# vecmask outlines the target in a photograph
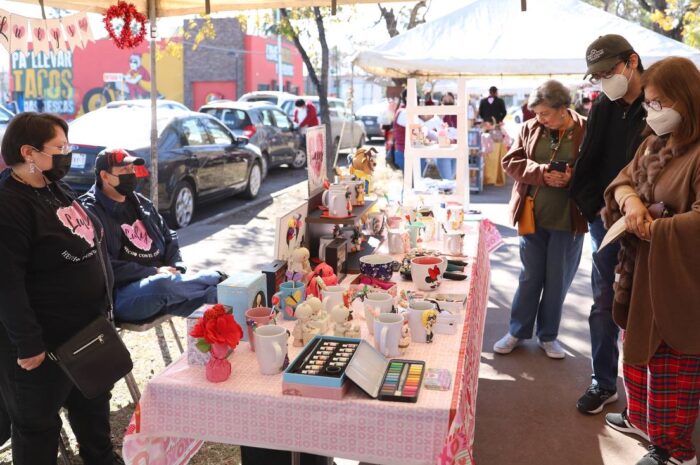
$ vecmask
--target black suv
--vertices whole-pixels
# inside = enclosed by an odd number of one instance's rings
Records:
[[[301,135],[294,127],[290,119],[279,107],[267,102],[236,102],[228,100],[217,100],[200,107],[199,111],[216,117],[221,121],[237,136],[247,137],[253,145],[259,147],[264,159],[263,176],[267,174],[269,168],[285,164],[293,168],[303,168],[306,163],[306,154],[301,145]]]

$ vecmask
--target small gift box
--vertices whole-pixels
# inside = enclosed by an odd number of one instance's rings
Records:
[[[245,313],[248,309],[265,306],[267,302],[267,284],[266,275],[259,273],[246,273],[241,272],[233,274],[224,281],[218,284],[217,289],[217,301],[232,308],[235,321],[243,328],[247,327]],[[244,332],[243,341],[247,341],[248,337],[247,332]]]
[[[205,365],[210,358],[210,354],[200,351],[197,347],[198,338],[190,336],[192,330],[199,320],[204,314],[207,309],[211,308],[215,304],[204,304],[187,317],[186,321],[187,325],[187,359],[189,365]],[[232,308],[229,306],[224,306],[227,313],[232,313]]]

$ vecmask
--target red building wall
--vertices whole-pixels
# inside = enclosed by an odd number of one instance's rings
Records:
[[[278,90],[277,85],[278,78],[276,52],[277,38],[246,35],[245,40],[245,93],[260,90]],[[283,58],[283,78],[285,90],[304,95],[303,60],[293,44],[282,40]],[[268,89],[263,88],[268,85]]]

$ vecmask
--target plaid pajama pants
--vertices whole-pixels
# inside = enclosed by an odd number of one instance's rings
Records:
[[[662,343],[646,366],[623,364],[624,383],[627,395],[629,420],[634,426],[647,433],[652,444],[666,449],[675,459],[688,460],[695,456],[695,449],[692,443],[692,437],[694,426],[700,410],[700,355],[683,354]]]

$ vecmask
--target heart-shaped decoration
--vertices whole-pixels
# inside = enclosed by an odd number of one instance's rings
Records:
[[[145,29],[146,17],[135,9],[135,5],[120,1],[115,5],[111,6],[104,15],[103,20],[109,36],[119,48],[134,48],[144,41],[145,37]]]
[[[142,27],[142,26],[139,22],[134,19],[131,20],[130,27],[132,36],[136,36],[140,35]]]
[[[57,42],[59,42],[61,38],[61,32],[60,28],[52,28],[50,31],[51,37]]]
[[[146,227],[141,220],[136,220],[133,225],[125,224],[121,225],[122,230],[131,243],[141,250],[144,251],[150,251],[152,243],[152,240],[148,234]]]
[[[40,27],[33,29],[33,33],[34,39],[40,42],[44,41],[44,40],[46,36],[46,32],[44,28]]]
[[[90,219],[80,205],[74,201],[73,204],[68,207],[58,209],[56,213],[62,224],[75,235],[83,239],[90,247],[94,247],[94,230]]]
[[[7,16],[5,16],[0,19],[0,33],[6,33],[9,27],[9,21]]]
[[[112,18],[110,22],[114,31],[115,35],[119,36],[120,35],[121,35],[122,28],[124,27],[124,20],[121,18]]]
[[[75,37],[77,30],[74,24],[70,24],[72,25],[68,25],[66,29],[68,34],[71,38]]]
[[[26,31],[25,27],[15,24],[13,28],[13,34],[16,39],[20,39],[25,36]]]
[[[80,28],[80,29],[86,32],[88,31],[88,20],[87,18],[83,18],[78,21],[78,24]]]

